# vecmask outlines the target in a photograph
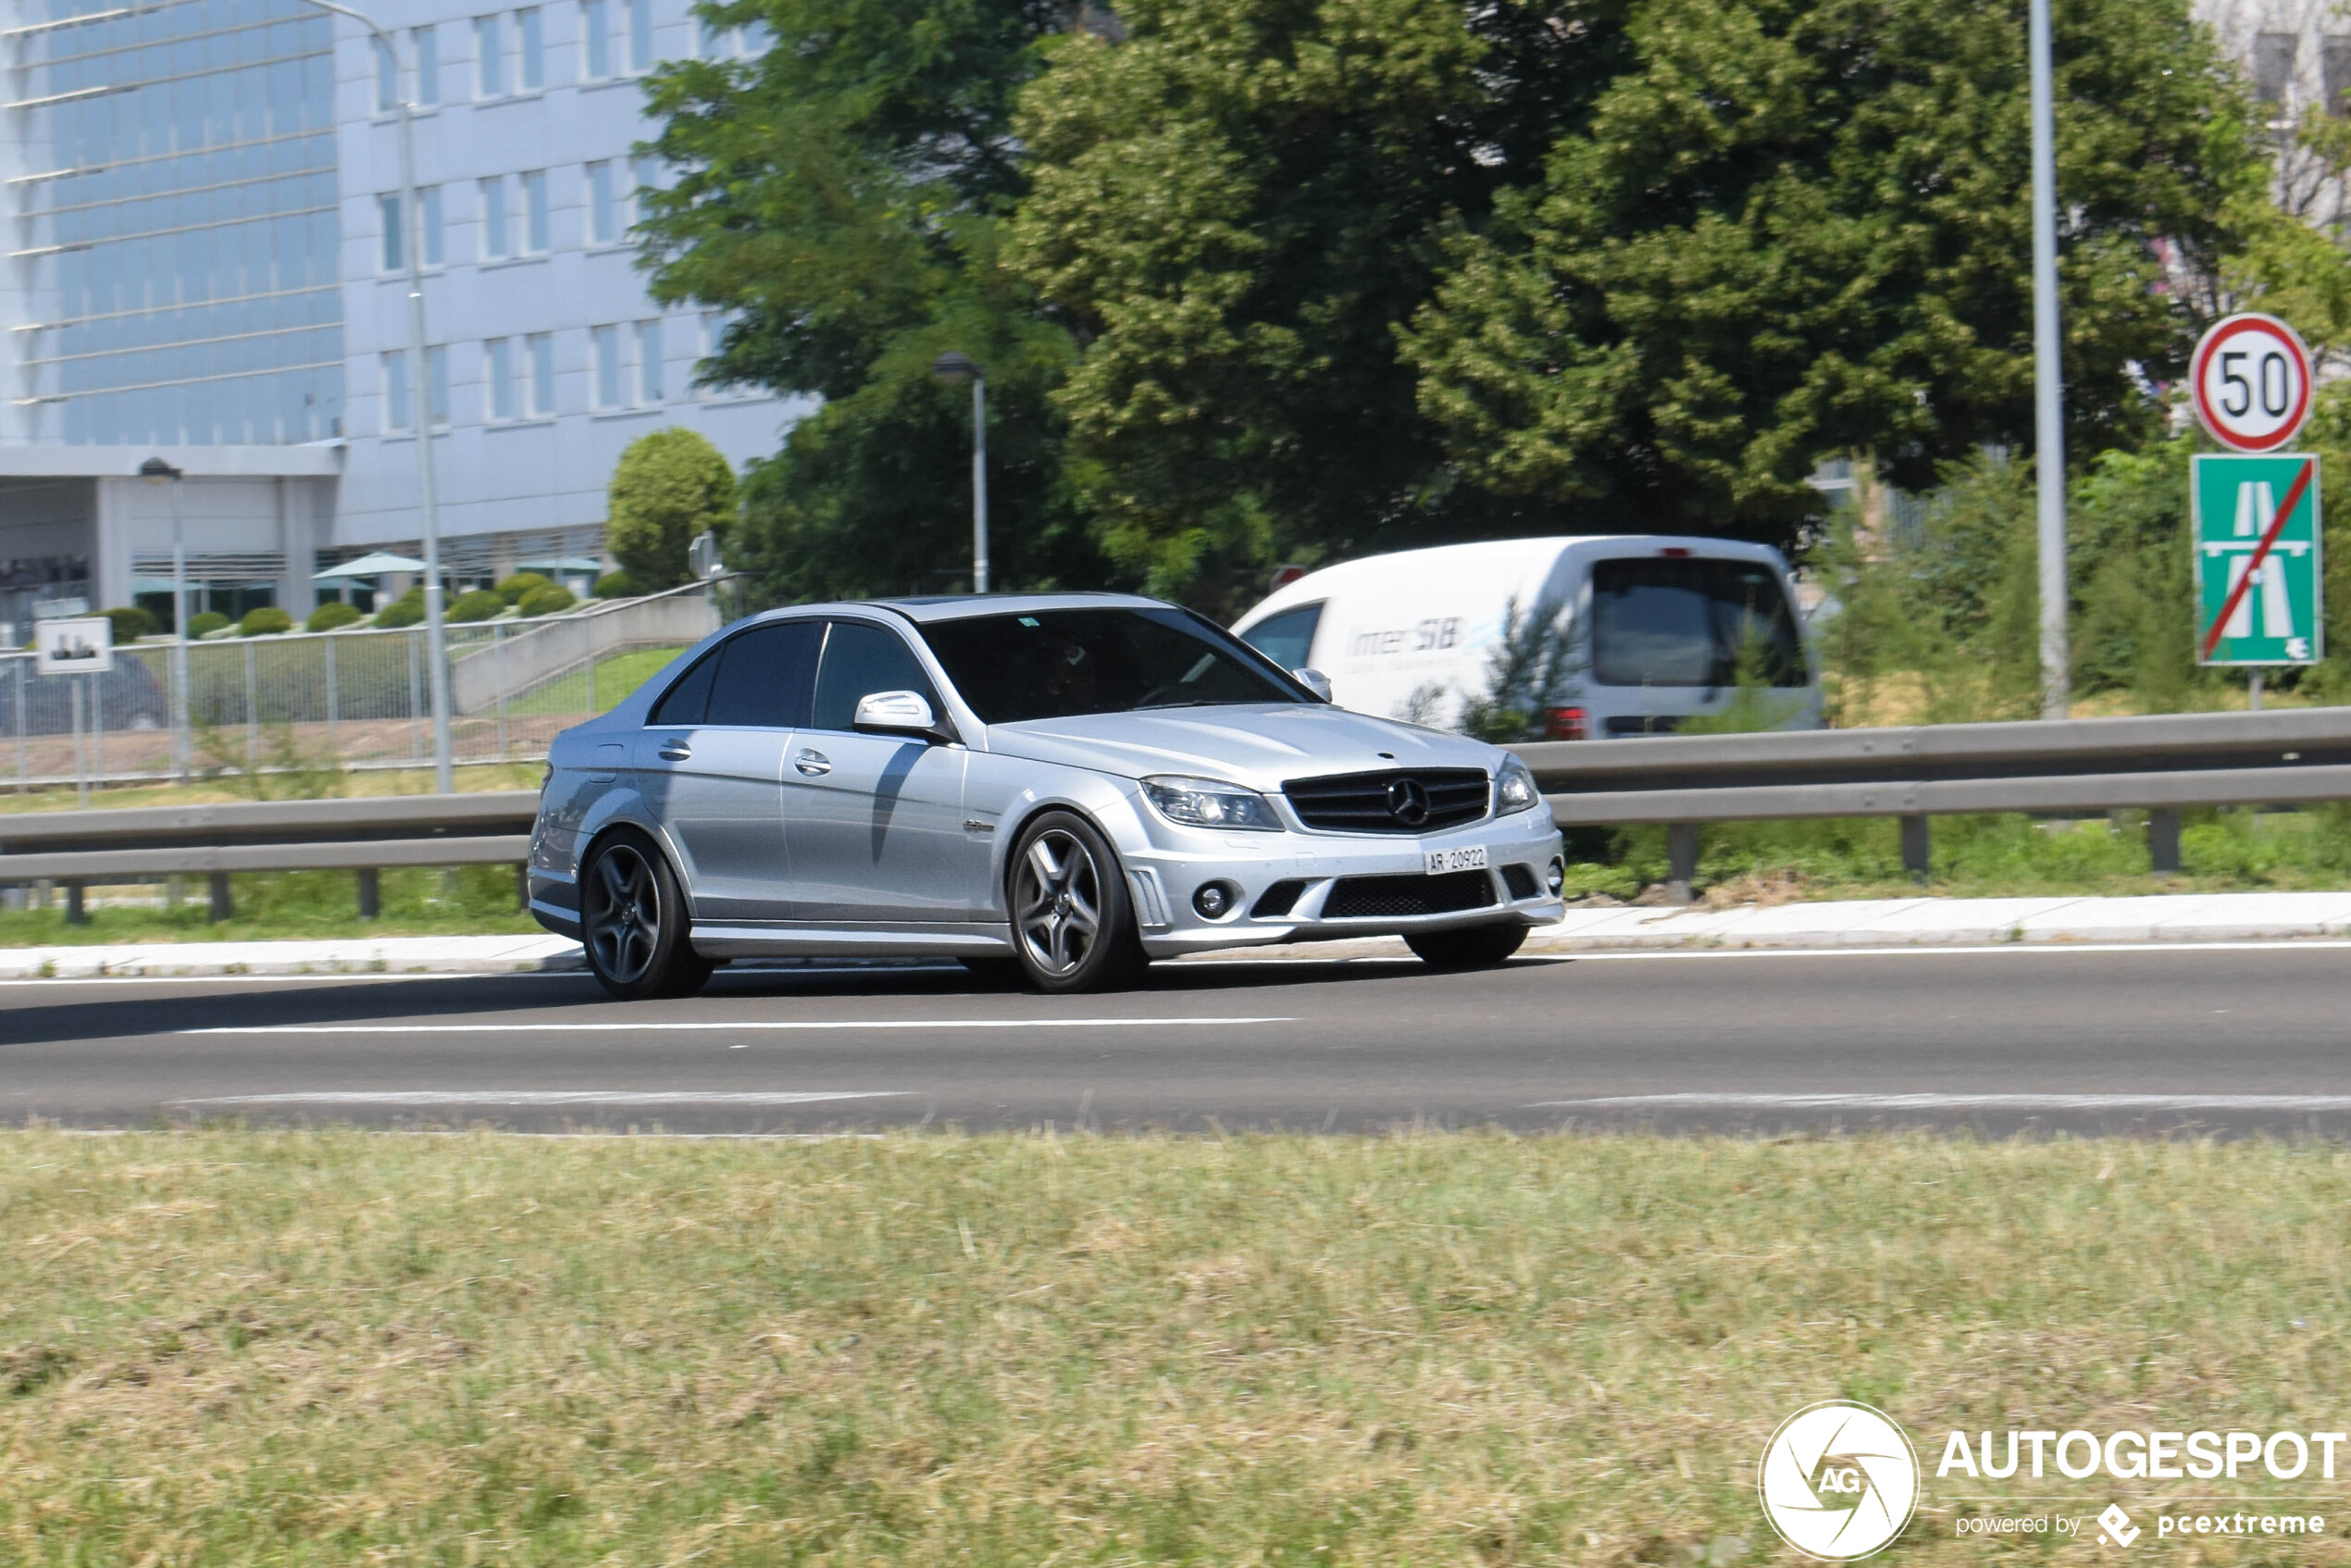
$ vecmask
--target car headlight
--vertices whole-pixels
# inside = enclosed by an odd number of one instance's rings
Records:
[[[1264,795],[1234,784],[1206,778],[1178,776],[1157,776],[1140,779],[1142,789],[1156,809],[1172,823],[1195,828],[1279,831],[1283,827]]]
[[[1530,771],[1521,760],[1511,755],[1497,772],[1495,782],[1496,815],[1507,815],[1530,809],[1541,800],[1540,792]]]

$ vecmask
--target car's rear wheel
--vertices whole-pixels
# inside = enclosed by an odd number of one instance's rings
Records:
[[[1147,965],[1123,874],[1111,846],[1090,824],[1072,814],[1053,811],[1039,817],[1022,833],[1008,872],[1008,890],[1017,962],[1032,985],[1048,992],[1068,993],[1111,989],[1134,982]]]
[[[1447,970],[1464,970],[1493,967],[1505,962],[1521,948],[1528,933],[1528,927],[1513,923],[1487,925],[1457,929],[1408,933],[1405,940],[1412,952],[1431,967]]]
[[[707,981],[715,965],[694,952],[689,939],[690,923],[682,890],[665,858],[647,837],[626,829],[600,843],[586,865],[581,883],[582,927],[589,966],[604,989],[617,1000],[637,1001],[694,994]]]

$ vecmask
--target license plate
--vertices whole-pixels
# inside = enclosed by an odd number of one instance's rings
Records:
[[[1426,874],[1432,876],[1485,868],[1487,865],[1487,851],[1483,845],[1474,847],[1424,851]]]

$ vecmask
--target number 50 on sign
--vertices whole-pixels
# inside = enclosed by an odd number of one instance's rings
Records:
[[[2258,455],[2199,454],[2192,459],[2198,662],[2205,665],[2293,666],[2315,664],[2322,658],[2321,533],[2318,458],[2307,454],[2267,454]]]

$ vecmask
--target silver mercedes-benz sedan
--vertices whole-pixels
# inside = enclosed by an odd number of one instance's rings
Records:
[[[803,606],[738,622],[689,651],[612,712],[556,738],[530,850],[530,907],[541,925],[582,940],[598,979],[624,1000],[692,993],[723,961],[763,955],[936,955],[1052,991],[1091,990],[1131,981],[1150,960],[1238,945],[1399,933],[1425,962],[1451,968],[1501,963],[1533,927],[1561,916],[1560,837],[1532,777],[1510,753],[1475,740],[1333,708],[1314,671],[1286,671],[1199,615],[1147,598],[1091,593],[915,599]]]

